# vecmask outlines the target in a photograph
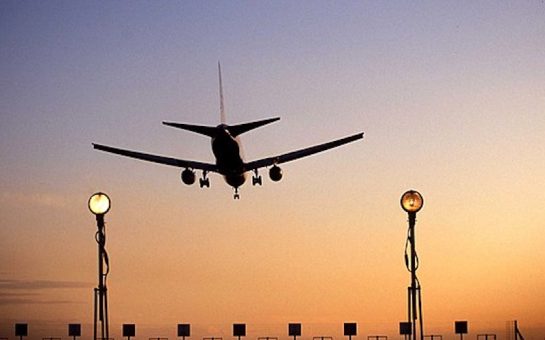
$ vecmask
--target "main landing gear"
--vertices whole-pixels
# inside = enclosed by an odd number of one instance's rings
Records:
[[[256,168],[254,171],[254,175],[252,177],[252,182],[253,186],[258,185],[262,186],[262,177],[258,174],[258,170]]]
[[[209,188],[210,186],[210,182],[208,177],[207,176],[207,171],[203,171],[203,177],[200,179],[199,180],[200,187],[203,188],[205,186]]]

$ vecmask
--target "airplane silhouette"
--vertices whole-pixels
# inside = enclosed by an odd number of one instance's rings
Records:
[[[240,199],[239,188],[245,183],[247,172],[253,172],[252,185],[262,185],[262,178],[257,171],[261,168],[270,167],[269,176],[271,180],[276,182],[282,179],[282,170],[278,165],[337,147],[363,138],[363,132],[329,142],[275,156],[247,162],[242,159],[240,152],[240,143],[237,137],[246,132],[279,120],[279,117],[228,126],[225,122],[222,79],[220,62],[218,64],[221,124],[217,126],[206,126],[169,122],[162,122],[166,125],[186,130],[211,137],[212,150],[216,160],[215,164],[180,159],[144,153],[92,143],[95,149],[124,156],[181,168],[185,168],[181,173],[181,179],[187,186],[195,183],[196,176],[194,169],[202,170],[202,177],[199,182],[201,188],[210,186],[208,173],[213,172],[223,175],[225,182],[234,189],[234,199]]]

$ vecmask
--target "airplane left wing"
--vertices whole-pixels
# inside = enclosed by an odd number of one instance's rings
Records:
[[[245,164],[244,167],[245,171],[250,171],[264,167],[266,167],[291,161],[308,156],[324,151],[349,143],[363,138],[363,133],[359,133],[354,135],[343,138],[322,144],[298,150],[284,154],[254,161]]]
[[[195,161],[191,161],[144,153],[129,150],[121,149],[103,145],[92,143],[92,144],[95,149],[124,156],[133,158],[157,163],[182,168],[186,168],[197,169],[206,171],[211,172],[220,172],[215,164],[205,163]]]

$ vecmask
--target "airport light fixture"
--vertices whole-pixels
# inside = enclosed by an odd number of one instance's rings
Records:
[[[99,192],[92,195],[88,202],[88,206],[91,212],[96,216],[97,226],[97,231],[95,235],[95,239],[98,245],[98,287],[94,289],[94,328],[93,339],[97,340],[98,326],[98,322],[100,322],[100,339],[109,339],[108,309],[107,306],[107,296],[106,277],[109,271],[109,261],[105,246],[106,241],[105,230],[104,216],[110,209],[111,205],[109,197],[105,193]]]
[[[423,203],[423,198],[419,192],[413,190],[409,190],[402,195],[401,200],[401,205],[404,211],[405,210],[409,214],[418,212],[422,208],[424,201]]]
[[[350,339],[348,340],[352,340],[352,336],[356,336],[357,334],[357,323],[353,322],[348,322],[350,323],[344,323],[344,336],[346,336]]]
[[[20,340],[23,340],[23,336],[24,337],[28,336],[28,324],[24,323],[16,323],[15,326],[15,336],[20,338]]]
[[[460,335],[460,339],[463,340],[463,336],[468,333],[468,322],[466,321],[455,321],[455,325],[454,323],[455,329],[455,333]]]
[[[293,340],[297,340],[297,337],[302,335],[302,327],[301,323],[289,323],[288,326],[288,336],[293,337]]]
[[[182,340],[185,340],[185,338],[190,336],[191,332],[190,331],[190,324],[178,324],[177,327],[177,335],[178,337],[182,337]]]
[[[102,216],[108,212],[111,206],[109,197],[104,193],[100,192],[93,194],[90,198],[88,204],[88,206],[91,212],[97,216],[102,215]]]
[[[81,324],[69,324],[68,327],[68,335],[69,337],[73,337],[73,340],[76,340],[76,338],[81,336]]]
[[[135,337],[136,333],[136,325],[134,324],[123,324],[122,327],[122,335],[123,337],[127,337],[127,340],[130,340],[131,337]]]
[[[240,338],[246,336],[246,324],[242,324],[233,324],[233,336],[238,338],[238,340],[242,339]]]
[[[403,210],[408,213],[408,218],[409,226],[405,252],[405,260],[407,268],[411,274],[411,285],[408,289],[408,320],[411,324],[412,337],[409,338],[412,340],[417,340],[417,326],[419,326],[420,332],[420,340],[424,340],[423,322],[422,315],[421,287],[416,275],[416,271],[418,267],[418,258],[416,252],[415,232],[416,214],[423,206],[424,201],[422,195],[418,192],[414,190],[410,190],[401,195],[400,203]],[[410,243],[410,254],[407,253],[407,247]],[[417,324],[417,320],[419,320],[419,324]]]

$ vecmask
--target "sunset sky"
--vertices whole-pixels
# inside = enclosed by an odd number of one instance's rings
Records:
[[[95,191],[105,191],[112,199],[112,209],[106,216],[107,249],[112,263],[108,283],[111,335],[120,340],[121,323],[137,323],[137,338],[164,336],[175,339],[177,323],[192,323],[192,339],[218,335],[230,340],[232,323],[248,323],[248,340],[262,335],[286,338],[288,322],[303,322],[303,339],[324,335],[342,336],[342,322],[358,321],[360,340],[379,333],[397,338],[398,322],[406,319],[408,274],[403,259],[408,219],[398,200],[407,189],[419,190],[426,200],[415,227],[426,333],[453,339],[453,321],[468,320],[470,332],[504,332],[506,320],[517,320],[526,338],[545,338],[545,34],[545,2],[539,1],[255,1],[233,2],[211,1],[0,1],[0,323],[0,337],[13,337],[14,322],[29,322],[31,339],[66,335],[66,323],[83,323],[83,335],[90,336],[93,317],[93,289],[97,284],[96,222],[86,203]],[[208,138],[161,125],[162,120],[215,126],[219,121],[217,60],[222,63],[225,104],[228,124],[280,116],[281,121],[241,136],[247,161],[270,156],[364,131],[364,140],[284,165],[284,180],[275,184],[265,177],[263,187],[242,186],[239,202],[219,175],[210,174],[211,188],[188,187],[180,181],[180,169],[125,158],[92,150],[92,142],[204,162],[214,162]]]

